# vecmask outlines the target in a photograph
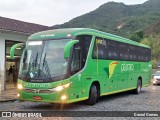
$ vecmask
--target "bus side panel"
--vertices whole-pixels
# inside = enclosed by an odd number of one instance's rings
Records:
[[[149,62],[147,63],[143,63],[142,65],[141,72],[143,73],[142,76],[142,85],[145,86],[149,85],[151,82],[152,70],[151,63]]]

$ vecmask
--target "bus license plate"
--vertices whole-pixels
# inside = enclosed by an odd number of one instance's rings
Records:
[[[40,96],[33,96],[34,100],[42,100],[42,97]]]

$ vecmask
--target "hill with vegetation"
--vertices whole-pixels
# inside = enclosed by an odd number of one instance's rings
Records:
[[[95,10],[91,12],[75,18],[61,25],[56,25],[52,27],[54,28],[67,28],[78,27],[91,28],[118,35],[129,38],[133,38],[134,40],[134,34],[140,33],[138,32],[142,33],[148,28],[155,23],[160,20],[160,0],[150,0],[142,4],[134,5],[126,5],[122,3],[113,2],[109,2],[100,6],[100,7]]]

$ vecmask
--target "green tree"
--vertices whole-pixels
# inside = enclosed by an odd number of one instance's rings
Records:
[[[140,32],[137,32],[131,35],[130,39],[136,41],[136,42],[140,42],[143,38],[143,33],[144,35],[143,31],[138,31]]]
[[[151,47],[152,57],[153,68],[157,68],[157,65],[160,60],[160,35],[156,35],[158,36],[150,36],[142,40],[141,43],[148,45]]]

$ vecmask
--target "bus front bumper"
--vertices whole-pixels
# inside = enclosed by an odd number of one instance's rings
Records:
[[[66,91],[55,92],[49,93],[45,93],[27,92],[24,90],[18,90],[18,95],[17,95],[19,100],[29,101],[42,102],[57,103],[69,103],[69,95],[68,93],[70,92]]]

